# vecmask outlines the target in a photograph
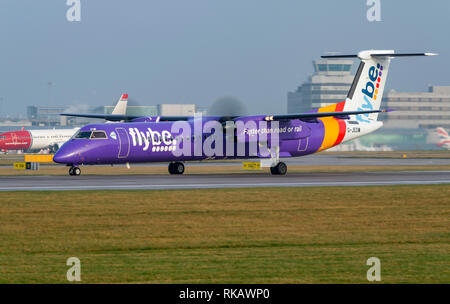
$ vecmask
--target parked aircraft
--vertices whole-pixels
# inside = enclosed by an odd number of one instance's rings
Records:
[[[381,111],[380,106],[391,59],[396,57],[417,56],[430,56],[436,54],[428,53],[397,54],[392,50],[366,50],[354,55],[341,55],[321,56],[325,58],[359,58],[361,62],[345,101],[334,104],[305,113],[273,115],[197,117],[146,117],[118,115],[77,114],[65,113],[61,115],[101,118],[113,121],[126,121],[118,124],[90,124],[80,129],[71,140],[64,144],[54,157],[54,161],[69,165],[69,175],[81,175],[80,165],[150,162],[169,162],[168,170],[170,174],[182,174],[184,170],[184,162],[194,160],[217,159],[260,159],[261,163],[271,167],[271,174],[284,175],[287,171],[287,165],[280,159],[306,155],[322,151],[350,140],[370,133],[380,128],[384,124],[376,119]]]
[[[44,149],[50,149],[50,152],[56,152],[62,144],[71,138],[79,128],[75,128],[71,129],[56,129],[34,130],[27,130],[23,129],[19,131],[11,131],[0,134],[0,149],[3,151],[17,150],[32,151],[38,151]]]
[[[438,144],[437,142],[437,146],[441,147],[445,149],[450,150],[450,136],[446,130],[441,127],[437,127],[439,128],[436,128],[436,133],[437,133],[440,140]]]
[[[49,129],[27,130],[23,128],[19,131],[11,131],[0,134],[0,150],[5,152],[11,150],[38,151],[44,149],[49,149],[50,153],[54,153],[79,130],[79,128],[65,129]],[[128,94],[122,94],[112,113],[114,115],[125,115],[126,113]]]

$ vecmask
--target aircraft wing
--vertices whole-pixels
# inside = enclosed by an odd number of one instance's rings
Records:
[[[344,119],[348,119],[348,116],[353,115],[365,114],[376,113],[388,112],[391,110],[369,110],[365,111],[354,111],[332,112],[326,112],[306,113],[282,114],[270,116],[266,116],[265,120],[278,120],[299,119],[319,118],[322,117],[334,117]]]
[[[343,119],[348,119],[348,115],[354,115],[376,113],[387,112],[390,110],[368,110],[366,111],[356,111],[336,112],[308,113],[282,114],[266,116],[264,120],[277,120],[300,119],[311,119],[323,117],[335,117]],[[110,121],[129,121],[140,118],[144,118],[145,116],[130,115],[112,114],[84,114],[64,113],[59,114],[65,116],[77,117],[94,118],[104,119]],[[155,116],[157,117],[150,117],[156,121],[185,121],[189,120],[193,118],[193,116]],[[242,117],[220,117],[219,121],[233,120]]]
[[[134,116],[117,114],[88,114],[68,113],[62,113],[59,115],[65,116],[76,117],[95,118],[104,119],[110,121],[114,121],[129,120],[133,119],[138,118],[138,116]]]
[[[61,113],[60,115],[64,116],[77,117],[93,118],[104,119],[110,121],[130,121],[135,119],[142,118],[146,117],[147,116],[137,115],[133,115],[111,114],[88,114],[68,113]],[[159,117],[159,121],[174,121],[187,120],[192,119],[192,116],[156,116],[151,118],[157,119]]]

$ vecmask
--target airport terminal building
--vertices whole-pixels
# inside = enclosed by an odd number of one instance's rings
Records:
[[[419,128],[428,129],[433,129],[437,127],[442,127],[445,129],[450,129],[450,86],[430,86],[427,92],[398,92],[391,90],[384,95],[383,100],[382,107],[386,109],[394,109],[395,111],[383,116],[384,126],[387,128],[402,128],[415,129]]]
[[[300,113],[308,111],[314,108],[322,107],[343,101],[346,97],[352,83],[354,77],[351,73],[351,69],[354,62],[351,60],[335,60],[321,59],[313,61],[314,73],[308,77],[307,81],[302,84],[293,92],[288,92],[287,99],[287,107],[288,113]]]

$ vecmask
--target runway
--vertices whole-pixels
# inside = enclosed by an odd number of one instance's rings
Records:
[[[273,176],[263,173],[229,174],[221,174],[203,175],[197,174],[177,176],[163,175],[118,175],[112,176],[108,175],[64,176],[0,176],[0,191],[34,191],[55,190],[59,191],[70,190],[134,190],[183,189],[237,188],[254,187],[285,187],[330,186],[360,186],[385,185],[445,184],[450,184],[450,171],[403,171],[401,172],[357,172],[335,173],[289,173],[285,176]]]
[[[384,158],[362,157],[357,157],[347,156],[344,154],[337,155],[323,154],[313,154],[300,157],[288,158],[282,160],[289,166],[292,165],[317,166],[397,166],[417,166],[440,165],[450,165],[450,158]],[[241,161],[234,162],[214,161],[212,162],[189,162],[188,166],[233,166],[240,165]],[[134,164],[131,166],[161,166],[166,167],[168,163],[146,163],[142,164]]]

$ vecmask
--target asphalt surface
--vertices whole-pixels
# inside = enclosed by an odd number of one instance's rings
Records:
[[[403,185],[426,184],[450,184],[450,171],[409,171],[407,172],[361,172],[339,173],[289,173],[285,176],[272,176],[268,173],[224,174],[201,175],[197,174],[177,176],[163,175],[125,175],[109,176],[105,175],[67,176],[0,176],[0,191],[38,190],[97,190],[150,189],[196,189],[219,188],[266,187],[295,187],[318,186],[357,186],[380,185]]]
[[[368,166],[372,165],[385,166],[416,166],[439,165],[450,165],[450,158],[390,158],[358,157],[323,154],[313,154],[308,156],[281,159],[288,165],[323,166]],[[188,162],[186,166],[239,166],[240,162],[209,161],[211,162]],[[162,166],[167,167],[167,163],[147,163],[143,164],[132,164],[132,166]]]
[[[450,158],[383,158],[361,157],[356,157],[333,155],[328,155],[310,155],[301,157],[281,159],[288,165],[321,166],[406,166],[416,166],[439,165],[450,165]],[[202,162],[188,162],[186,166],[241,166],[241,161],[204,161]],[[139,167],[143,166],[154,167],[167,167],[168,163],[164,162],[165,163],[135,163],[130,165],[133,167]],[[126,166],[123,164],[117,164],[113,166]]]

